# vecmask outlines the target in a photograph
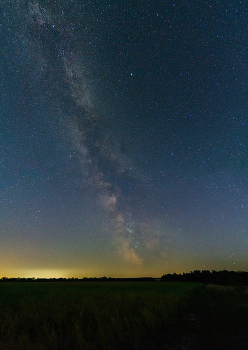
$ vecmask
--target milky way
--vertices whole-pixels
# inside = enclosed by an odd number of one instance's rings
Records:
[[[77,45],[78,40],[73,33],[73,28],[69,28],[68,24],[59,24],[60,18],[53,19],[50,13],[37,2],[30,2],[29,6],[27,26],[30,36],[37,47],[38,56],[37,61],[42,62],[41,66],[36,67],[37,71],[46,69],[43,78],[48,86],[51,96],[57,99],[63,115],[67,120],[68,130],[73,145],[77,153],[79,163],[82,170],[82,185],[91,187],[97,192],[97,199],[113,226],[113,242],[128,261],[138,264],[142,264],[142,259],[135,249],[134,244],[137,248],[137,242],[133,243],[134,226],[131,209],[124,206],[119,202],[124,202],[121,188],[118,182],[118,177],[128,172],[132,167],[131,160],[119,151],[119,143],[108,126],[108,121],[101,118],[101,111],[95,108],[88,81],[89,75],[88,68],[84,65],[83,52]],[[116,181],[111,181],[112,177]]]

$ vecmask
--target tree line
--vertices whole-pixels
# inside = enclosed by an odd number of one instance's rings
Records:
[[[20,278],[22,277],[15,278],[3,277],[0,279],[0,283],[3,282],[89,282],[98,281],[102,282],[121,281],[128,282],[126,281],[138,282],[147,281],[178,282],[187,282],[210,283],[231,286],[248,286],[248,272],[242,271],[229,271],[225,270],[221,271],[210,270],[195,270],[188,273],[176,274],[177,273],[169,274],[165,274],[161,276],[161,278],[146,277],[136,278],[125,278],[101,277],[67,278],[59,277],[61,278]]]
[[[61,277],[59,278],[34,278],[36,277],[28,278],[23,278],[19,277],[15,278],[11,277],[12,278],[6,277],[1,277],[0,282],[83,282],[81,281],[86,282],[98,281],[102,282],[115,281],[151,281],[160,280],[160,278],[147,277],[135,278],[117,278],[107,277],[103,276],[105,277],[94,277],[74,278],[76,277],[66,278]]]
[[[248,286],[248,272],[242,271],[230,271],[224,270],[220,271],[210,270],[212,271],[206,270],[194,270],[189,273],[177,274],[176,273],[170,274],[166,274],[161,277],[161,281],[190,282],[210,283],[222,285],[237,286]]]

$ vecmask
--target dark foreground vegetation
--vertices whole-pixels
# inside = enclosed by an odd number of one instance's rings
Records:
[[[52,349],[110,349],[184,349],[242,349],[244,335],[240,335],[248,324],[248,295],[246,289],[238,290],[234,287],[208,286],[197,283],[177,283],[156,281],[130,282],[103,282],[99,281],[75,282],[24,282],[12,283],[1,281],[0,286],[0,349],[10,350],[15,349],[35,349],[39,350]],[[179,342],[186,342],[185,347]]]
[[[30,283],[26,282],[10,283],[0,283],[0,348],[8,350],[13,349],[109,349],[140,349],[149,338],[156,339],[169,323],[184,312],[186,299],[196,286],[195,284],[176,284],[170,283],[165,285],[160,282],[113,282],[107,283],[103,282],[49,283]]]

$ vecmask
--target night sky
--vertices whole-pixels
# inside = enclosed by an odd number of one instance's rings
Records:
[[[123,277],[160,276],[167,273],[182,273],[197,269],[222,270],[248,270],[248,9],[246,1],[182,1],[99,1],[1,0],[0,11],[1,92],[0,111],[0,277]]]

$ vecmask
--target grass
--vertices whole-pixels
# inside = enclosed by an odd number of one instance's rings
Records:
[[[237,335],[239,330],[248,320],[248,295],[247,290],[236,290],[231,287],[205,286],[197,283],[149,282],[50,282],[43,283],[13,282],[1,282],[0,287],[0,350],[59,349],[84,349],[88,350],[99,349],[109,350],[116,349],[139,349],[150,348],[149,344],[166,344],[173,343],[173,338],[179,338],[184,334],[194,332],[197,345],[194,349],[243,349],[237,346]],[[189,314],[199,315],[200,323],[191,323],[191,328],[185,328],[185,317]]]
[[[190,294],[197,284],[185,283],[137,282],[112,282],[40,283],[16,282],[10,283],[0,283],[0,349],[26,349],[111,349],[141,349],[146,338],[157,338],[164,328],[184,311]]]
[[[195,300],[192,304],[196,312],[200,313],[202,317],[201,329],[199,331],[199,336],[201,339],[205,339],[204,345],[201,349],[244,349],[243,345],[239,345],[239,341],[243,341],[239,337],[239,332],[246,329],[246,333],[248,336],[248,309],[247,305],[248,301],[248,290],[239,290],[234,287],[227,287],[210,285],[200,290],[197,301]]]

